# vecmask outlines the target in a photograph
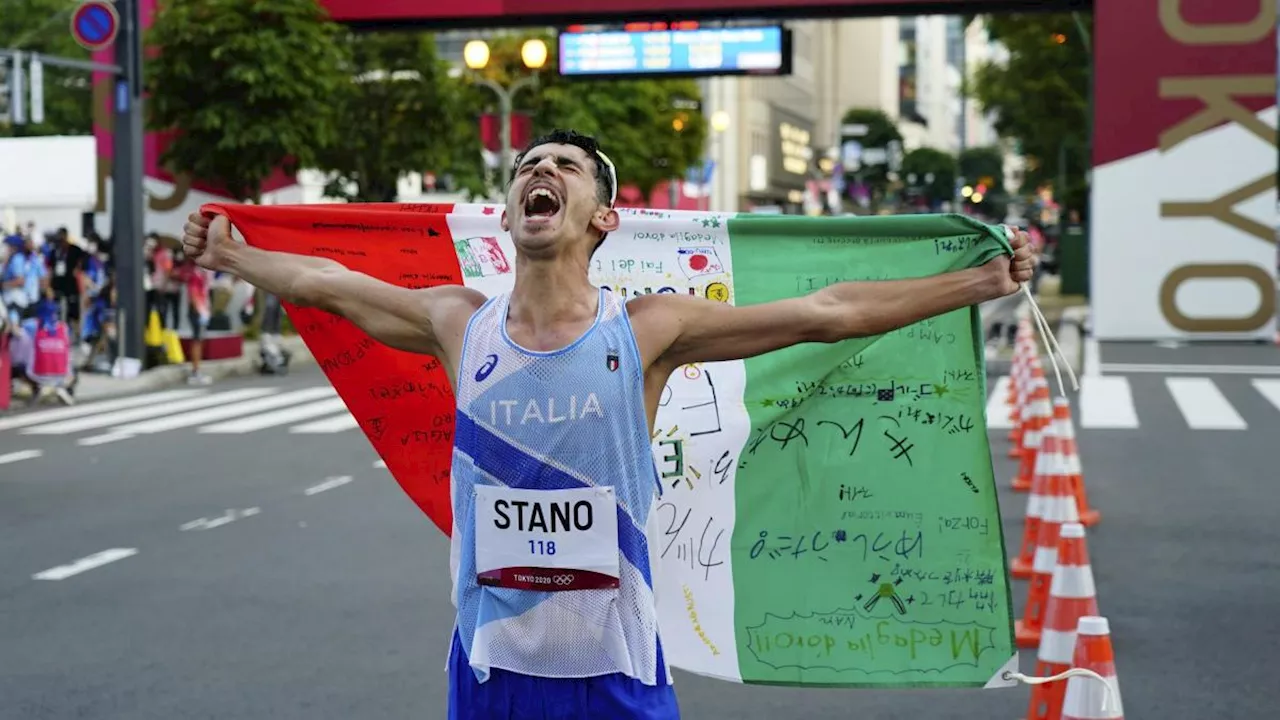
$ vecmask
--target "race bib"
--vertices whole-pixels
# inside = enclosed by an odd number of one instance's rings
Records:
[[[55,264],[54,275],[60,277],[66,275],[67,268],[65,260],[58,260]]]
[[[525,590],[558,591],[615,588],[619,587],[618,530],[617,507],[613,487],[602,487],[560,490],[533,490],[477,485],[475,491],[477,584]]]

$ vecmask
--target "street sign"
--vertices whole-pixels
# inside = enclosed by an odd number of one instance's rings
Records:
[[[71,15],[71,33],[76,42],[86,49],[96,51],[107,47],[115,40],[120,24],[119,17],[113,3],[102,0],[88,0],[80,5]]]

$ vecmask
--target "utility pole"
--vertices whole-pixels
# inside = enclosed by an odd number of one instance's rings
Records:
[[[125,318],[121,348],[121,356],[141,359],[144,354],[145,309],[143,242],[144,225],[143,194],[143,112],[142,37],[140,0],[116,0],[115,5],[120,18],[120,30],[115,42],[116,62],[120,69],[112,87],[113,137],[114,150],[111,213],[112,236],[115,253],[118,301]]]

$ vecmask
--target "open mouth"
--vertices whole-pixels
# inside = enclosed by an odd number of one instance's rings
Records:
[[[549,190],[545,188],[539,187],[532,190],[527,194],[524,207],[526,217],[533,218],[546,218],[555,215],[561,208],[560,200]]]

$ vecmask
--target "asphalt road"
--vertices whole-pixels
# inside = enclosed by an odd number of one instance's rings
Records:
[[[446,700],[444,664],[452,624],[446,540],[402,494],[358,431],[296,433],[286,423],[242,434],[204,434],[194,426],[85,446],[76,440],[109,432],[106,425],[66,434],[25,434],[20,414],[0,419],[0,719],[258,719],[443,718]],[[1133,428],[1079,431],[1090,498],[1104,516],[1089,538],[1101,610],[1111,621],[1125,706],[1130,717],[1248,719],[1274,716],[1273,640],[1280,635],[1274,597],[1280,589],[1280,532],[1274,520],[1279,458],[1275,449],[1280,410],[1242,386],[1228,393],[1248,425],[1234,430],[1194,430],[1154,375],[1132,385],[1141,424]],[[1016,718],[1025,711],[1028,690],[841,691],[739,686],[677,672],[677,687],[685,717],[748,720],[840,718]],[[57,581],[34,580],[33,575],[111,549],[137,552]],[[282,379],[220,383],[212,392],[268,386],[294,390],[325,385],[324,378],[312,370]],[[1026,497],[1001,490],[1009,544],[1020,539]],[[996,473],[1002,489],[1014,472],[1002,431],[994,431]],[[1027,587],[1014,584],[1019,610]]]

